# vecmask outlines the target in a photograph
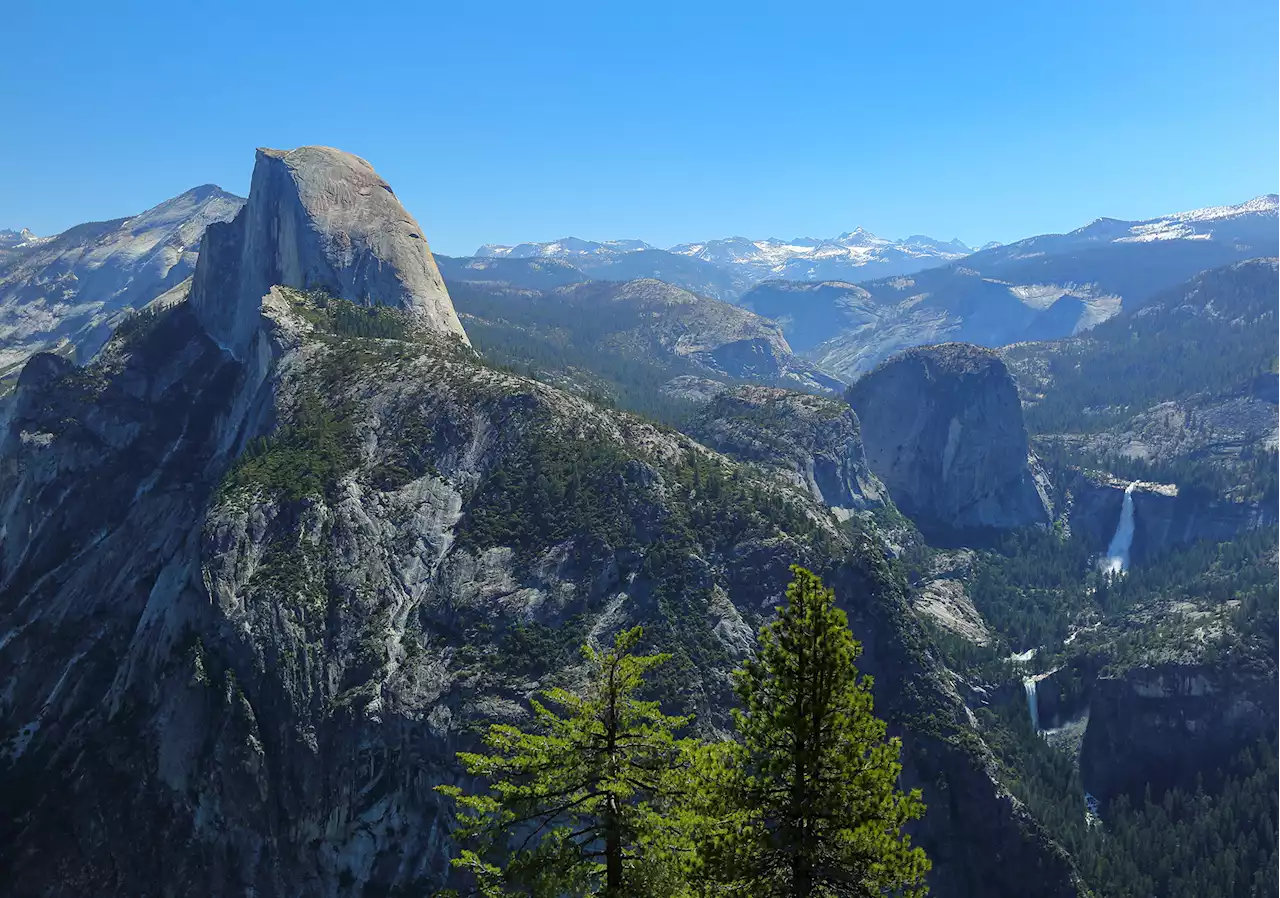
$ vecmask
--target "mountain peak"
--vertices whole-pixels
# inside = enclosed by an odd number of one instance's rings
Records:
[[[550,241],[521,243],[517,245],[493,244],[484,244],[476,250],[474,257],[545,258],[558,258],[565,259],[586,256],[608,256],[654,249],[654,247],[638,239],[626,239],[595,241],[569,236]]]
[[[23,244],[32,240],[37,239],[35,234],[26,228],[16,229],[0,229],[0,248],[12,248]]]
[[[242,359],[257,329],[261,299],[275,285],[304,289],[319,288],[362,305],[385,304],[413,311],[428,330],[467,340],[418,222],[401,205],[391,188],[363,158],[329,147],[311,146],[291,150],[258,148],[248,201],[233,222],[209,225],[202,243],[191,292],[192,307],[211,336],[236,357]]]

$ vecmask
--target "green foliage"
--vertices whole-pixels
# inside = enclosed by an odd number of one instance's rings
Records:
[[[1160,402],[1187,397],[1200,392],[1220,393],[1233,391],[1256,376],[1276,368],[1276,273],[1268,264],[1248,263],[1204,272],[1190,283],[1153,299],[1142,308],[1116,316],[1089,331],[1084,337],[1060,344],[1061,351],[1046,355],[1052,382],[1044,397],[1026,408],[1027,427],[1033,433],[1094,432],[1108,428]],[[1043,352],[1035,343],[1009,349],[1011,357]]]
[[[320,389],[309,386],[300,392],[289,419],[270,436],[256,439],[245,450],[228,473],[223,484],[224,494],[240,489],[257,488],[290,501],[323,494],[336,483],[339,476],[354,467],[358,460],[354,429],[350,419],[354,411],[353,404],[341,400],[332,406]]]
[[[348,341],[329,345],[299,386],[292,405],[273,434],[253,440],[245,449],[224,478],[221,490],[224,496],[243,489],[255,489],[294,502],[309,496],[321,496],[334,487],[340,477],[357,466],[360,459],[355,421],[358,406],[347,393],[352,383],[358,382],[362,368],[378,357],[370,355],[367,341]]]
[[[473,345],[490,361],[513,372],[558,385],[568,382],[586,390],[586,398],[605,407],[619,407],[650,419],[675,426],[682,426],[696,410],[694,403],[664,394],[660,388],[678,374],[704,373],[681,361],[667,365],[629,357],[612,349],[604,349],[573,339],[567,334],[549,336],[530,332],[524,327],[502,321],[467,317],[465,327]],[[459,303],[459,310],[467,308],[466,303]]]
[[[700,884],[707,895],[770,897],[924,895],[929,861],[901,830],[904,825],[925,813],[918,789],[906,794],[898,789],[900,739],[886,740],[886,724],[874,715],[870,678],[860,676],[854,662],[862,649],[850,632],[844,612],[834,606],[834,596],[812,572],[793,566],[794,578],[787,591],[788,602],[775,621],[762,628],[758,654],[739,669],[734,686],[742,706],[734,715],[741,742],[714,747],[705,751],[693,780],[709,783],[706,831],[702,839]]]
[[[1070,467],[1104,471],[1122,480],[1177,484],[1180,494],[1206,502],[1228,498],[1235,501],[1256,502],[1262,505],[1275,505],[1280,494],[1280,468],[1276,451],[1255,447],[1244,447],[1237,458],[1229,459],[1199,454],[1184,455],[1145,460],[1117,452],[1093,452],[1079,446],[1073,446],[1051,436],[1035,440],[1035,449],[1040,460],[1052,472],[1051,477],[1061,482],[1070,477]]]
[[[113,332],[112,339],[120,344],[128,346],[141,343],[156,330],[173,308],[159,308],[149,307],[131,311],[126,316],[117,326]]]
[[[1121,795],[1103,809],[1102,819],[1088,817],[1080,777],[1071,757],[1032,732],[1024,710],[1000,712],[979,709],[985,739],[1006,765],[1005,782],[1060,844],[1069,851],[1086,882],[1100,898],[1256,898],[1278,894],[1277,795],[1280,790],[1275,739],[1271,736],[1245,748],[1222,769],[1207,772],[1191,783],[1154,795],[1149,788],[1140,802]]]
[[[639,304],[609,301],[592,293],[557,294],[514,289],[501,284],[450,282],[450,293],[473,344],[487,359],[522,374],[555,384],[571,383],[600,405],[615,406],[672,426],[682,427],[699,408],[695,403],[663,393],[660,388],[679,375],[709,376],[708,372],[662,345],[661,334],[663,327],[676,331],[678,319]],[[738,382],[733,378],[717,376],[726,383]]]
[[[814,574],[793,566],[794,579],[778,621],[762,629],[758,659],[746,662],[736,675],[735,688],[745,708],[734,715],[740,741],[701,745],[674,735],[690,718],[666,716],[656,703],[639,698],[670,655],[636,655],[643,636],[639,627],[619,634],[611,651],[583,648],[590,672],[581,693],[550,689],[544,695],[562,714],[534,701],[534,726],[492,725],[485,738],[485,751],[458,755],[469,773],[488,782],[487,790],[470,794],[455,786],[436,787],[459,807],[457,836],[466,846],[452,863],[480,896],[709,896],[842,896],[923,895],[929,862],[900,830],[925,812],[919,793],[898,791],[900,741],[886,739],[886,724],[874,716],[869,681],[853,665],[860,650],[831,594]],[[517,638],[533,644],[549,637],[522,631]]]
[[[323,290],[289,291],[295,309],[324,332],[337,336],[370,339],[390,339],[404,341],[414,339],[415,330],[412,317],[402,309],[378,303],[363,305],[344,299],[334,297]]]
[[[618,546],[631,539],[631,517],[628,511],[626,472],[631,456],[617,445],[604,439],[568,437],[543,424],[532,438],[520,440],[485,477],[476,492],[459,527],[460,535],[482,546],[506,545],[531,551],[581,533],[592,533]]]
[[[470,795],[456,787],[440,786],[437,790],[454,798],[459,810],[458,837],[469,845],[453,862],[483,896],[524,895],[552,898],[601,894],[611,898],[677,895],[682,887],[677,866],[690,849],[680,831],[671,824],[675,773],[692,746],[674,735],[688,720],[664,715],[654,702],[641,701],[636,695],[647,673],[667,660],[667,655],[636,655],[642,632],[638,627],[618,635],[611,650],[583,649],[590,676],[581,694],[557,688],[545,692],[546,701],[564,710],[560,713],[535,700],[535,733],[509,725],[493,725],[484,739],[487,752],[458,755],[470,774],[488,781],[488,790]]]
[[[1094,840],[1078,859],[1083,874],[1110,898],[1144,898],[1151,895],[1184,898],[1250,898],[1280,894],[1277,843],[1277,793],[1280,789],[1275,738],[1270,736],[1241,751],[1224,770],[1200,778],[1193,788],[1176,788],[1154,797],[1148,789],[1141,803],[1120,796],[1107,811],[1106,837]]]
[[[983,617],[1018,652],[1033,646],[1060,645],[1067,636],[1071,622],[1088,603],[1087,580],[1093,548],[1076,535],[1066,539],[1058,531],[1029,528],[1005,535],[993,550],[979,554],[967,590],[975,607]]]
[[[1019,702],[1005,707],[983,707],[976,710],[984,741],[996,754],[1003,766],[1001,781],[1027,805],[1037,819],[1073,856],[1082,851],[1091,835],[1086,825],[1084,792],[1076,765],[1069,754],[1054,747],[1031,727],[1026,703]]]
[[[580,647],[586,623],[580,614],[565,622],[560,627],[552,627],[537,622],[517,623],[504,634],[495,660],[504,672],[522,675],[539,675],[560,669],[572,663],[575,650]]]

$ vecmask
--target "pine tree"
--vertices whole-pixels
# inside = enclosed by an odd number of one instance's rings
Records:
[[[925,811],[918,789],[906,794],[898,788],[900,740],[886,740],[886,724],[874,716],[870,677],[860,677],[854,662],[862,650],[848,628],[846,615],[834,606],[834,594],[811,572],[793,565],[787,605],[760,633],[759,652],[736,673],[735,688],[742,707],[734,712],[739,740],[706,750],[692,779],[713,783],[706,812],[717,820],[703,840],[701,886],[705,894],[757,898],[875,898],[887,894],[922,897],[930,862],[900,829]]]
[[[655,702],[641,701],[635,696],[647,673],[670,656],[633,654],[643,632],[638,627],[619,634],[611,650],[583,649],[590,673],[587,687],[579,694],[556,688],[544,693],[549,703],[564,710],[559,714],[537,700],[533,704],[536,733],[508,725],[491,725],[485,738],[485,753],[458,753],[468,773],[489,781],[486,793],[466,794],[456,786],[436,787],[458,803],[458,839],[474,844],[452,861],[474,880],[476,892],[484,896],[527,895],[560,898],[590,895],[655,898],[679,894],[681,858],[692,853],[671,821],[672,793],[683,758],[692,753],[692,743],[674,736],[689,719],[664,715]]]

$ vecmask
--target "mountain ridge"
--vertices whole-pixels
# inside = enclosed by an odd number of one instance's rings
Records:
[[[449,871],[448,809],[432,785],[460,781],[455,751],[473,746],[478,724],[524,719],[528,695],[548,682],[573,681],[576,646],[637,624],[676,657],[660,687],[713,731],[728,725],[731,669],[750,645],[749,636],[782,596],[792,562],[813,567],[836,590],[865,649],[861,664],[877,678],[877,706],[904,734],[904,785],[921,787],[933,810],[912,835],[932,855],[939,889],[954,896],[1041,894],[1061,898],[1081,893],[1070,860],[998,781],[994,759],[905,600],[903,584],[874,530],[845,528],[796,476],[737,463],[680,434],[487,364],[461,342],[414,305],[412,268],[383,305],[360,293],[358,261],[377,250],[391,277],[403,256],[368,229],[409,227],[355,157],[300,153],[293,173],[263,155],[243,216],[212,231],[191,297],[119,330],[90,366],[39,353],[24,368],[0,445],[0,653],[5,719],[15,721],[0,750],[0,786],[17,811],[0,819],[3,875],[27,894],[177,893],[287,895],[436,889]],[[355,190],[337,210],[291,194],[282,179]],[[850,414],[833,434],[849,486],[858,462]],[[252,308],[247,297],[266,281],[311,272],[330,281],[268,286]],[[298,205],[320,213],[291,235]]]
[[[57,235],[27,238],[0,254],[0,376],[13,373],[33,352],[56,349],[88,359],[96,352],[122,317],[190,277],[196,267],[197,247],[207,225],[232,218],[245,201],[209,183],[183,192],[133,216],[76,225]]]

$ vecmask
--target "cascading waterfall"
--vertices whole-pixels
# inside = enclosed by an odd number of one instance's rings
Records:
[[[1031,724],[1036,733],[1040,733],[1040,726],[1038,710],[1037,689],[1037,681],[1035,677],[1028,677],[1024,679],[1024,688],[1026,693]]]
[[[1117,574],[1127,570],[1130,562],[1130,550],[1134,532],[1134,516],[1133,493],[1139,482],[1135,481],[1129,484],[1125,491],[1120,517],[1116,531],[1108,547],[1107,553],[1101,564],[1102,571],[1107,574]]]

